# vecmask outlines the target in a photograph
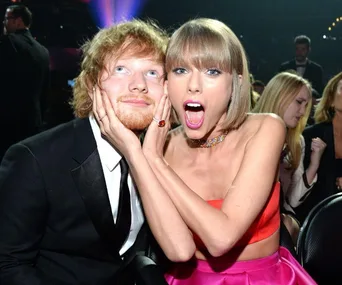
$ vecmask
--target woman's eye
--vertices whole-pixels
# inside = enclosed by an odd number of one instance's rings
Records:
[[[214,68],[210,68],[206,70],[206,73],[209,75],[218,75],[222,73],[219,69]]]
[[[184,68],[183,68],[177,67],[179,68],[174,68],[172,71],[173,73],[178,74],[185,74],[186,73],[186,69]]]

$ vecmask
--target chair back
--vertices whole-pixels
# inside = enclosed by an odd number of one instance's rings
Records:
[[[315,206],[304,221],[299,234],[297,246],[297,251],[300,263],[318,284],[342,284],[341,271],[342,273],[342,193],[337,193],[325,199]]]

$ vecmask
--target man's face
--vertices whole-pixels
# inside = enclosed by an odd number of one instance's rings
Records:
[[[115,112],[120,121],[128,128],[132,130],[143,130],[148,127],[152,120],[156,108],[160,100],[164,93],[164,69],[162,64],[157,62],[150,57],[137,58],[123,55],[117,61],[113,60],[109,60],[107,64],[108,73],[104,72],[101,77],[101,84],[103,89],[107,94],[111,102]]]
[[[296,60],[299,62],[304,62],[306,59],[309,53],[310,49],[308,45],[306,44],[296,44],[295,47],[295,52]]]
[[[17,22],[18,18],[14,17],[11,11],[12,10],[7,10],[5,14],[3,24],[3,28],[4,34],[7,34],[15,32],[17,28]]]

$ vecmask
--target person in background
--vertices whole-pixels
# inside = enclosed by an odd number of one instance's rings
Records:
[[[309,54],[311,51],[311,39],[305,35],[300,35],[295,38],[294,42],[295,48],[295,58],[289,61],[287,61],[281,64],[279,71],[282,72],[282,71],[295,70],[297,74],[308,80],[311,84],[314,89],[321,95],[324,87],[323,80],[323,70],[321,66],[308,58]]]
[[[274,113],[280,116],[284,120],[287,130],[285,142],[280,162],[279,181],[280,179],[283,196],[282,202],[283,204],[282,215],[284,223],[292,237],[295,245],[299,231],[299,223],[296,218],[294,208],[300,205],[309,194],[313,186],[317,180],[317,171],[319,167],[321,157],[325,149],[326,145],[319,137],[315,137],[307,143],[311,152],[309,165],[304,167],[303,163],[305,151],[305,143],[302,134],[307,122],[311,108],[311,87],[308,81],[293,73],[283,72],[272,78],[266,86],[264,92],[253,111],[256,113]]]
[[[265,83],[260,80],[254,80],[252,83],[253,90],[259,94],[260,95],[262,95],[263,92],[265,87]]]
[[[304,138],[306,143],[310,142],[313,138],[319,137],[326,143],[327,147],[323,154],[320,165],[318,169],[318,179],[312,191],[312,193],[308,198],[297,210],[300,219],[304,220],[312,208],[318,203],[329,196],[341,191],[342,189],[342,71],[330,79],[324,90],[323,95],[316,108],[314,116],[315,124],[306,128],[303,133]],[[309,164],[311,156],[310,152],[310,148],[305,148],[305,155],[304,164],[305,168]]]
[[[49,61],[49,51],[37,41],[31,34],[30,29],[32,22],[32,13],[26,6],[20,5],[12,5],[7,8],[5,14],[3,23],[4,27],[4,34],[0,39],[0,85],[2,86],[0,112],[0,119],[2,132],[7,135],[2,136],[0,143],[0,161],[9,146],[40,131],[42,124],[42,116],[45,110],[48,95],[50,78]]]

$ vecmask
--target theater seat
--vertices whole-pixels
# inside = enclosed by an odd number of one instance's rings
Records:
[[[338,193],[329,197],[322,201],[312,209],[307,217],[304,221],[299,234],[297,246],[297,251],[300,263],[315,280],[318,284],[322,285],[327,284],[331,285],[336,284],[342,284],[342,193]]]
[[[158,266],[153,260],[146,256],[141,256],[137,255],[132,261],[131,268],[135,268],[132,270],[132,274],[135,274],[136,285],[167,285],[167,283],[164,277],[164,273],[162,267]]]

